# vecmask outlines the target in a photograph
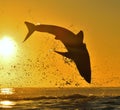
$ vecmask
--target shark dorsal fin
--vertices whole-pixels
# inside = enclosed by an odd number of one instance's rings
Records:
[[[81,31],[75,36],[78,36],[80,40],[81,43],[83,43],[84,36],[83,31]]]

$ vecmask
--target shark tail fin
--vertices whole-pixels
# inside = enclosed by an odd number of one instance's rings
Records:
[[[54,51],[57,53],[68,58],[71,58],[71,54],[68,52],[62,52]]]
[[[83,31],[81,31],[75,36],[79,37],[80,43],[83,43],[84,35]]]
[[[29,22],[25,22],[26,25],[28,29],[28,32],[23,42],[25,42],[31,35],[35,30],[35,25]]]

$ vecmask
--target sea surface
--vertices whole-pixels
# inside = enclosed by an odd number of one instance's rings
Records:
[[[0,110],[120,110],[120,88],[86,88],[82,87],[84,88],[0,88]]]

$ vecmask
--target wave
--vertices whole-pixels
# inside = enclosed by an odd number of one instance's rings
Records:
[[[52,96],[48,96],[44,95],[33,97],[34,96],[30,97],[26,96],[27,97],[19,96],[18,97],[9,95],[8,96],[4,95],[4,97],[2,96],[0,96],[0,108],[5,108],[9,107],[15,109],[35,109],[33,110],[40,109],[45,109],[52,110],[61,109],[59,110],[67,109],[65,110],[69,109],[72,110],[76,109],[85,110],[93,110],[91,109],[98,110],[108,109],[110,110],[114,109],[119,110],[119,108],[120,96],[99,96],[91,95],[87,96],[87,95],[76,94],[72,94],[72,95]],[[7,103],[10,105],[3,105]]]
[[[4,96],[0,96],[0,99],[3,100],[37,100],[50,99],[86,99],[90,98],[88,99],[92,98],[96,98],[98,96],[88,96],[77,94],[72,94],[74,95],[60,96],[44,96],[30,97],[18,97],[20,96],[17,97],[5,95]]]
[[[0,96],[0,100],[34,100],[55,99],[74,99],[72,100],[77,99],[92,99],[108,97],[119,99],[120,97],[120,88],[1,88]]]

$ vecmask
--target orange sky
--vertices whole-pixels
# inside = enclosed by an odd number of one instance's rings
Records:
[[[22,1],[16,0],[5,0],[0,2],[0,39],[5,35],[9,35],[14,39],[18,46],[18,51],[14,58],[11,58],[7,63],[0,59],[0,87],[9,86],[15,86],[19,87],[24,86],[35,86],[39,87],[43,86],[76,86],[76,85],[81,87],[86,86],[94,87],[99,86],[120,86],[120,75],[119,77],[120,71],[119,65],[120,59],[120,51],[119,49],[120,45],[119,40],[120,42],[120,34],[119,30],[120,26],[120,1],[118,0],[57,0],[20,0]],[[68,28],[75,33],[77,33],[81,30],[83,30],[85,35],[85,39],[84,41],[87,45],[90,55],[91,59],[92,71],[92,84],[87,84],[82,78],[79,74],[73,62],[69,65],[64,63],[63,57],[58,55],[53,52],[53,49],[60,50],[64,50],[64,46],[60,42],[55,40],[54,36],[44,33],[39,33],[37,32],[32,35],[30,39],[23,44],[22,42],[27,32],[27,29],[23,21],[29,21],[35,23],[52,24],[57,25]],[[67,84],[68,81],[71,84]]]

